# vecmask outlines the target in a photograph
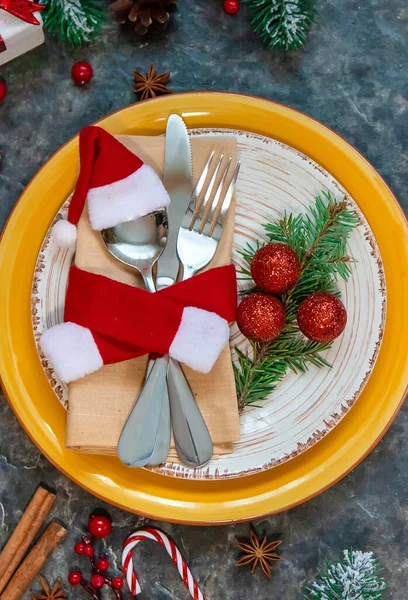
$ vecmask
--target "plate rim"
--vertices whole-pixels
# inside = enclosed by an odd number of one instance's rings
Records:
[[[317,134],[321,135],[323,131],[328,132],[330,140],[338,150],[348,158],[351,150],[351,158],[354,163],[358,159],[360,166],[365,166],[364,172],[366,177],[370,175],[375,178],[377,184],[381,189],[382,195],[387,194],[389,202],[398,222],[399,227],[403,229],[406,236],[407,230],[407,220],[395,196],[383,179],[366,158],[359,153],[348,141],[325,125],[297,110],[272,101],[252,96],[231,93],[215,92],[191,92],[152,100],[142,104],[145,106],[152,103],[163,108],[160,119],[156,114],[155,123],[156,127],[163,124],[168,113],[167,108],[180,112],[184,110],[188,120],[189,110],[192,115],[190,121],[194,118],[193,110],[194,106],[188,106],[188,99],[192,98],[192,105],[199,98],[204,105],[211,104],[211,99],[218,95],[217,101],[221,101],[223,97],[228,103],[231,99],[242,103],[241,109],[248,109],[248,103],[252,109],[260,109],[265,112],[276,113],[288,121],[299,122],[299,117],[310,138],[310,132],[317,129]],[[265,506],[261,511],[257,510],[250,515],[246,514],[233,517],[216,517],[204,520],[202,518],[186,519],[175,515],[171,516],[148,512],[135,506],[130,506],[123,503],[91,488],[86,482],[82,481],[67,470],[53,457],[44,448],[42,443],[34,438],[28,426],[21,415],[16,414],[23,427],[34,442],[53,464],[66,475],[93,494],[127,510],[155,518],[177,522],[196,524],[217,524],[226,523],[232,520],[249,520],[261,515],[280,512],[303,502],[320,493],[332,485],[344,476],[358,464],[371,451],[388,429],[394,419],[404,400],[407,389],[407,365],[403,364],[404,370],[395,385],[398,389],[404,386],[402,396],[397,400],[392,402],[392,412],[387,417],[387,421],[381,425],[382,429],[374,437],[370,436],[370,442],[362,454],[346,466],[340,467],[341,472],[329,475],[329,481],[310,490],[303,494],[301,498],[297,498],[275,508]],[[54,158],[58,154],[67,152],[67,146],[74,144],[77,136],[75,136],[54,153],[33,178],[15,205],[7,221],[0,240],[2,250],[5,243],[4,240],[10,235],[15,216],[21,206],[20,201],[30,189],[41,173]],[[14,412],[18,413],[18,407],[9,393],[8,386],[11,377],[6,374],[2,379],[4,392]],[[116,115],[129,111],[138,110],[140,106],[135,105],[123,108],[97,121],[102,125]],[[214,107],[205,106],[203,114],[207,116],[211,115],[212,119],[220,118],[220,111],[215,112]],[[253,126],[245,125],[245,129],[252,130],[255,134],[260,131]],[[256,495],[249,499],[259,505],[260,501]],[[259,480],[262,473],[245,479]],[[114,129],[118,127],[118,120],[113,119]],[[252,503],[243,501],[244,508]],[[174,97],[178,108],[172,106]],[[187,99],[187,106],[183,106],[183,99]],[[275,139],[284,141],[284,139],[274,135]],[[4,268],[0,259],[0,272]],[[218,511],[219,513],[219,502],[215,502]],[[230,483],[230,479],[219,483]],[[205,482],[205,486],[210,486],[211,482]],[[226,501],[227,511],[231,509]],[[343,142],[339,148],[339,140]],[[196,122],[195,126],[202,126]],[[377,195],[381,195],[379,188]],[[0,345],[4,344],[4,337]],[[371,229],[376,233],[370,223]],[[312,450],[305,453],[309,455]],[[240,108],[235,107],[235,112]],[[320,162],[311,156],[316,162]],[[0,296],[0,304],[3,297]],[[296,148],[292,141],[291,145]],[[356,195],[351,192],[352,197]],[[112,125],[110,122],[105,125]],[[125,122],[121,123],[125,127]],[[326,168],[331,173],[330,168]],[[337,178],[342,184],[341,179]],[[366,217],[369,223],[371,221]],[[223,112],[225,113],[225,106]]]

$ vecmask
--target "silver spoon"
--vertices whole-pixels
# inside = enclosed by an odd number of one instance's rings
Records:
[[[155,466],[165,461],[169,453],[171,437],[170,412],[166,378],[167,369],[162,368],[160,363],[167,359],[164,357],[149,361],[145,383],[141,393],[126,422],[121,434],[118,445],[118,454],[123,463],[133,467],[149,465]],[[133,221],[122,223],[101,232],[103,241],[111,255],[121,262],[139,271],[143,279],[146,289],[151,292],[156,292],[152,273],[154,265],[162,253],[167,242],[168,223],[166,210],[162,209]]]

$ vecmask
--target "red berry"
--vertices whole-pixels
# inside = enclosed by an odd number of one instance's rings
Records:
[[[77,85],[83,85],[91,80],[93,76],[93,71],[92,67],[89,63],[82,61],[76,63],[72,66],[71,73],[73,79]]]
[[[278,336],[282,331],[285,325],[286,319],[284,306],[278,298],[258,292],[251,294],[242,300],[238,308],[236,320],[240,331],[249,339],[253,341],[264,342],[269,342]]]
[[[92,557],[94,554],[94,548],[90,545],[86,545],[84,548],[83,554],[87,557]]]
[[[251,262],[251,273],[256,285],[266,292],[277,294],[283,293],[287,291],[295,285],[300,275],[301,267],[297,254],[287,245],[280,243],[269,243],[257,250]]]
[[[72,585],[79,585],[82,579],[81,573],[78,571],[74,571],[70,573],[68,577],[68,582]]]
[[[240,9],[240,4],[239,0],[224,0],[223,5],[223,9],[226,14],[233,15],[237,14]]]
[[[6,98],[7,94],[7,87],[5,82],[0,80],[0,102],[1,102]]]
[[[100,558],[97,562],[97,567],[100,571],[104,571],[108,570],[110,565],[109,561],[105,558]]]
[[[79,542],[75,544],[74,549],[75,553],[80,555],[83,554],[84,554],[85,545],[81,542]]]
[[[112,579],[112,587],[115,589],[120,589],[123,587],[124,583],[123,579],[120,577],[116,577]]]
[[[105,583],[105,580],[103,576],[99,574],[93,574],[91,578],[91,586],[95,589],[99,589],[103,587]]]
[[[95,538],[100,539],[105,537],[109,535],[112,529],[112,525],[111,521],[108,517],[95,515],[90,518],[88,524],[88,530],[91,535]]]

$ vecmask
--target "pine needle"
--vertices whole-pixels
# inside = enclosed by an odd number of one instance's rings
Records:
[[[350,267],[351,260],[347,254],[347,240],[351,232],[358,225],[358,219],[354,211],[348,207],[345,201],[338,202],[328,193],[322,192],[308,212],[300,215],[284,214],[283,218],[265,226],[265,230],[270,241],[288,244],[297,254],[301,264],[301,275],[295,287],[282,297],[286,312],[286,326],[281,335],[270,343],[251,343],[252,349],[251,355],[245,354],[236,347],[237,362],[234,366],[239,409],[263,400],[270,395],[288,371],[305,372],[309,366],[326,367],[330,366],[321,354],[331,348],[331,343],[320,343],[306,340],[297,327],[296,318],[299,305],[308,296],[317,291],[325,291],[339,295],[335,284],[338,278],[347,280],[351,272]],[[251,279],[250,265],[254,255],[261,245],[248,245],[240,253],[245,263],[240,272],[244,279]],[[248,293],[257,290],[253,288],[244,293]]]

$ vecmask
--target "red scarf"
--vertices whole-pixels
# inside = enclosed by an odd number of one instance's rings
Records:
[[[115,281],[106,277],[71,267],[66,297],[64,316],[65,322],[52,328],[44,333],[41,341],[42,349],[53,364],[61,379],[68,382],[84,376],[107,364],[114,363],[151,353],[168,354],[196,370],[205,373],[209,372],[229,338],[229,322],[234,321],[237,307],[237,286],[234,266],[230,265],[212,269],[190,279],[154,293]]]
[[[94,337],[98,339],[102,347],[98,344],[105,364],[117,362],[153,352],[162,354],[167,353],[181,320],[184,307],[194,307],[217,314],[228,322],[235,321],[237,302],[237,290],[235,268],[233,264],[211,269],[190,279],[181,282],[153,294],[143,289],[138,288],[71,266],[65,305],[64,319],[90,329]]]

